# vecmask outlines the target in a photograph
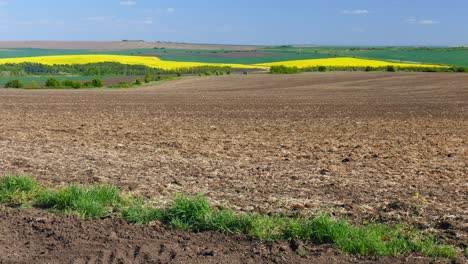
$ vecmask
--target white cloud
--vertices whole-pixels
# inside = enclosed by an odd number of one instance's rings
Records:
[[[139,23],[144,24],[145,24],[149,25],[154,23],[153,19],[149,18],[146,18]]]
[[[420,20],[419,23],[422,24],[437,24],[441,23],[439,21],[431,20]]]
[[[403,21],[404,23],[415,24],[429,25],[438,24],[440,23],[440,21],[428,19],[419,20],[417,19],[411,18]]]
[[[138,3],[135,1],[128,0],[126,1],[120,1],[120,5],[123,6],[134,6]]]
[[[158,8],[154,9],[148,9],[144,11],[144,13],[157,14],[169,13],[173,13],[177,11],[176,10],[175,8]]]
[[[369,10],[365,9],[355,9],[353,10],[343,10],[342,13],[344,14],[361,15],[369,14],[370,12]]]
[[[104,22],[104,21],[112,19],[112,17],[102,17],[96,16],[98,17],[85,17],[81,19],[83,20],[93,22]]]

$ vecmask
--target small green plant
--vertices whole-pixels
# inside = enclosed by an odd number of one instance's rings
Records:
[[[34,178],[29,177],[25,176],[5,176],[0,178],[0,203],[14,204],[21,205],[25,204],[35,198],[41,191],[41,189]]]
[[[142,85],[142,81],[140,79],[136,79],[135,81],[135,85],[139,85],[138,86]]]
[[[19,80],[10,80],[12,81],[8,81],[5,85],[5,88],[20,88],[24,87],[24,84]]]
[[[124,201],[118,189],[111,186],[92,186],[88,187],[84,186],[73,185],[64,189],[56,191],[47,191],[38,197],[37,196],[36,204],[41,207],[48,208],[66,213],[75,213],[84,218],[91,218],[102,217],[108,213],[112,212],[113,209],[122,205]]]

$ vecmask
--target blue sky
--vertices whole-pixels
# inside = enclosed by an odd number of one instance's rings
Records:
[[[439,46],[468,45],[468,0],[441,1],[437,0],[316,0],[240,0],[230,1],[198,0],[194,1],[182,0],[7,0],[0,0],[0,40],[104,40],[143,39],[149,41],[168,41],[202,43],[283,45],[288,44],[349,45],[430,45]]]

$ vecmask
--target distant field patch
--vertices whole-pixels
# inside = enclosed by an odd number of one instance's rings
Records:
[[[321,66],[334,67],[374,67],[374,68],[390,66],[399,67],[419,67],[423,68],[428,67],[435,68],[440,67],[442,68],[447,66],[424,64],[401,63],[373,60],[350,58],[343,57],[341,58],[335,58],[317,59],[305,60],[283,61],[269,63],[259,64],[257,65],[266,67],[277,66],[282,65],[288,67],[293,67],[304,68]]]
[[[207,66],[215,66],[251,69],[260,68],[263,66],[255,66],[239,64],[217,63],[182,62],[170,61],[164,61],[154,57],[137,56],[117,55],[105,55],[94,54],[90,55],[69,55],[47,56],[28,57],[16,58],[8,58],[0,59],[0,64],[15,63],[22,63],[27,62],[34,63],[38,63],[46,65],[63,65],[84,64],[104,62],[114,62],[131,65],[142,65],[150,67],[163,69],[167,70],[185,68],[189,68]]]

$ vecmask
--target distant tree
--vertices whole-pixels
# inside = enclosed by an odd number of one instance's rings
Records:
[[[45,87],[53,88],[58,87],[60,86],[60,82],[56,79],[54,78],[50,78],[46,80]]]
[[[323,72],[327,71],[327,67],[325,66],[319,66],[318,69],[319,72]]]
[[[135,84],[136,85],[142,85],[142,81],[140,79],[136,79]]]
[[[93,79],[91,82],[92,86],[95,87],[103,87],[103,83],[101,79]]]
[[[395,66],[391,65],[388,65],[387,68],[387,72],[396,72],[396,70]]]
[[[10,81],[5,84],[5,88],[21,88],[25,85],[19,80],[12,80]]]

